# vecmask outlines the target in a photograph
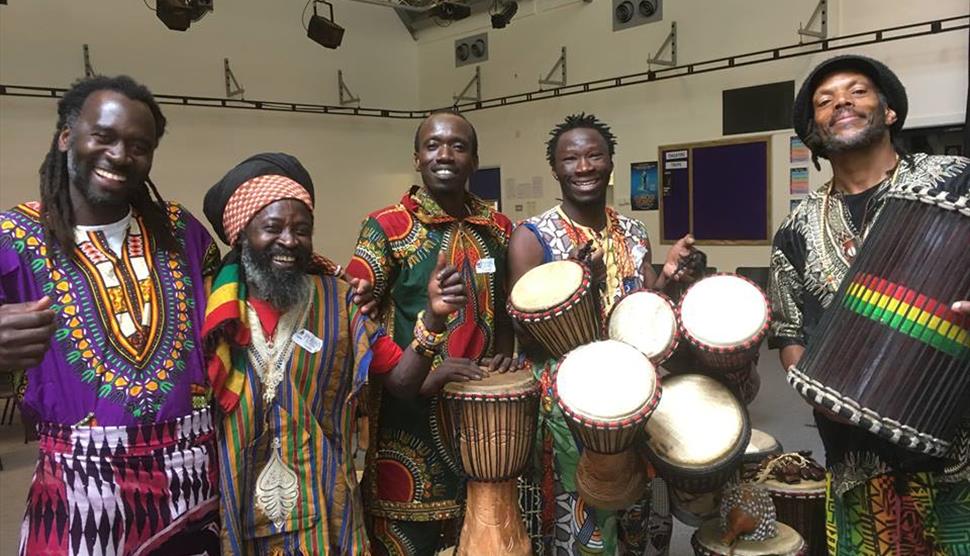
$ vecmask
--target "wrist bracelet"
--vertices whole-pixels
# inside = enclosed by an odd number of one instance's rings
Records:
[[[413,332],[414,339],[424,346],[430,349],[435,349],[444,342],[447,330],[437,333],[428,330],[423,320],[425,313],[424,309],[418,313]]]
[[[438,353],[438,349],[426,346],[421,343],[416,338],[411,342],[410,347],[420,356],[430,358],[432,359],[436,357]]]

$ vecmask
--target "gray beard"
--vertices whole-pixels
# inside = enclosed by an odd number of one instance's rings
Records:
[[[246,240],[242,238],[241,245],[241,260],[250,294],[269,303],[275,308],[281,311],[285,311],[299,304],[305,303],[309,297],[306,273],[302,270],[280,270],[272,267],[268,258],[262,258],[259,253],[255,252]]]

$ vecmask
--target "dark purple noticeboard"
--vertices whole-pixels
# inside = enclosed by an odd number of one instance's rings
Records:
[[[675,241],[690,231],[698,241],[727,241],[760,242],[769,240],[769,192],[768,144],[766,139],[756,139],[746,143],[709,144],[702,146],[681,146],[661,150],[661,157],[670,151],[691,151],[687,169],[668,169],[669,161],[664,160],[662,204],[662,242]],[[688,188],[688,175],[692,173],[692,185]]]

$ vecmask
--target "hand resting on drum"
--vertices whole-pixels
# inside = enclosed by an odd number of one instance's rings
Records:
[[[472,380],[481,380],[485,375],[485,371],[476,363],[470,359],[449,357],[444,359],[438,367],[428,374],[424,381],[419,392],[421,396],[433,396],[440,392],[445,384],[456,381],[465,382]]]
[[[487,368],[489,373],[504,373],[522,368],[523,361],[516,355],[497,354],[492,357],[485,357],[479,360],[478,364],[482,367]]]

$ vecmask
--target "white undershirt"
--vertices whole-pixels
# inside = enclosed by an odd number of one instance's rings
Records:
[[[101,225],[92,225],[88,226],[78,225],[75,226],[76,231],[85,234],[92,232],[100,232],[104,235],[109,247],[116,256],[120,257],[131,218],[131,210],[129,209],[128,213],[121,219],[112,223]]]

